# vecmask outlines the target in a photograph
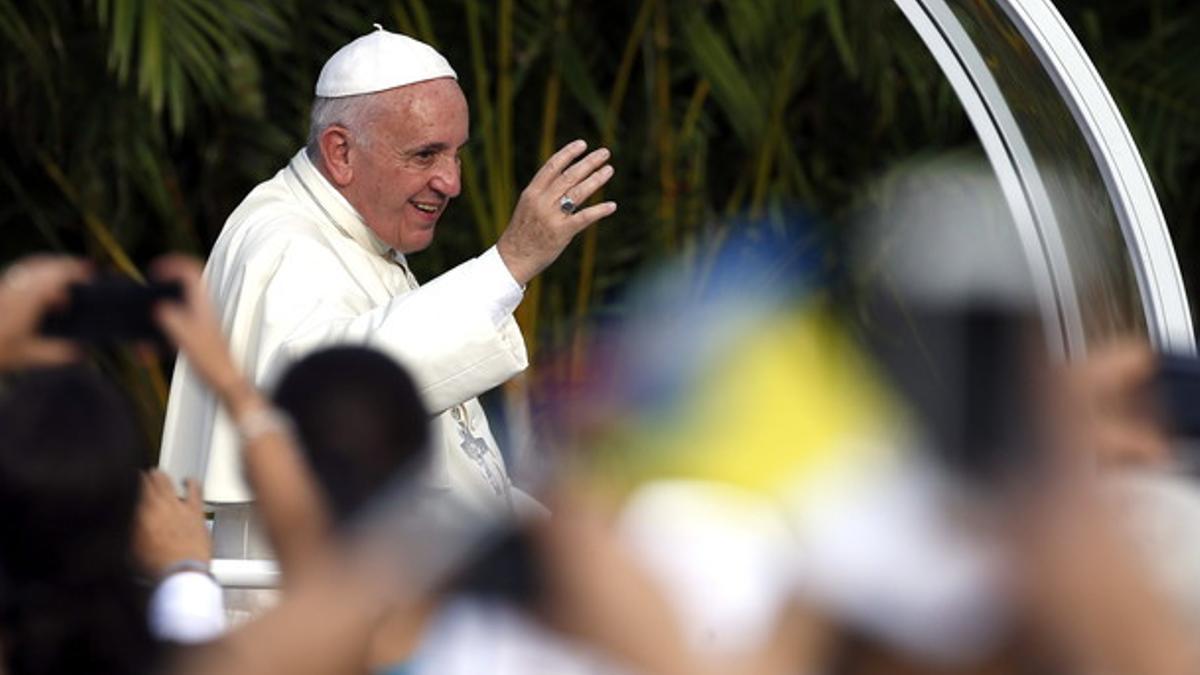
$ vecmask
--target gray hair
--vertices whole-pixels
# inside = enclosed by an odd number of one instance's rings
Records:
[[[309,132],[306,145],[308,156],[314,160],[321,156],[319,141],[321,134],[330,126],[337,125],[345,128],[351,132],[359,145],[369,145],[368,127],[373,107],[374,93],[340,97],[315,97],[311,109]]]

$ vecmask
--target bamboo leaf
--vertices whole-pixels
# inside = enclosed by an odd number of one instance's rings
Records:
[[[498,239],[507,223],[507,216],[515,204],[515,183],[514,178],[515,166],[513,118],[514,104],[513,63],[512,44],[514,0],[499,0],[497,28],[497,54],[496,65],[498,70],[496,100],[496,127],[494,131],[497,137],[496,165],[488,168],[497,171],[499,188],[498,193],[494,195],[493,212],[498,218],[494,221],[494,236]]]
[[[743,142],[755,144],[762,134],[765,121],[761,112],[765,107],[758,91],[750,85],[747,74],[737,61],[727,42],[713,28],[699,12],[693,12],[686,19],[683,28],[685,40],[698,72],[711,83],[713,97],[724,111],[734,131]]]
[[[141,5],[135,0],[113,0],[112,5],[113,14],[112,19],[110,65],[115,67],[120,82],[127,82],[130,72],[137,23],[139,19],[137,9]]]
[[[597,129],[603,129],[606,121],[606,102],[599,85],[592,74],[593,70],[584,61],[577,45],[570,41],[562,41],[554,60],[555,67],[561,69],[561,76],[567,90],[571,93],[572,97],[590,117],[593,126]]]
[[[46,173],[55,183],[72,204],[79,208],[85,225],[89,233],[107,254],[116,267],[130,277],[139,281],[144,281],[143,277],[111,232],[110,228],[105,225],[96,214],[82,207],[77,190],[56,162],[43,153],[39,158]]]
[[[615,74],[605,118],[602,137],[605,145],[610,145],[614,142],[618,127],[617,120],[625,99],[638,47],[641,42],[649,24],[657,0],[643,0],[625,42],[620,63]]]
[[[433,29],[433,24],[427,7],[423,0],[409,0],[409,4],[411,8],[415,24],[423,40],[436,47],[438,46]]]
[[[826,23],[831,37],[840,57],[841,61],[851,76],[858,76],[858,67],[854,49],[848,36],[844,18],[841,11],[842,0],[824,0],[823,6]]]
[[[408,35],[415,36],[420,35],[414,21],[404,3],[403,0],[393,0],[390,3],[394,20],[400,32]],[[432,44],[429,40],[423,40]]]
[[[154,9],[142,13],[142,20],[139,32],[140,36],[138,82],[138,89],[141,94],[145,95],[155,113],[160,114],[164,109],[166,95],[165,68],[163,61],[163,39],[160,13]]]

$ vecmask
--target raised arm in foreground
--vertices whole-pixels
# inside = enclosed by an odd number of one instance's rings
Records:
[[[174,341],[201,378],[211,387],[236,424],[242,439],[242,456],[248,479],[256,494],[267,532],[276,551],[285,579],[293,577],[325,550],[329,531],[328,518],[317,486],[295,446],[288,425],[236,368],[201,280],[201,266],[195,260],[173,256],[162,259],[155,265],[154,272],[158,279],[179,281],[184,286],[184,303],[162,303],[156,310],[156,318],[166,334]]]

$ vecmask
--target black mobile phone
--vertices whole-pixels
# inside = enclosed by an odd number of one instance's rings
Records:
[[[182,286],[177,282],[152,282],[144,284],[128,279],[105,277],[86,283],[71,285],[69,292],[69,301],[59,310],[46,315],[39,330],[44,335],[98,343],[108,342],[164,339],[153,319],[153,309],[157,303],[164,301],[178,301],[182,299]]]
[[[864,332],[865,340],[891,384],[914,414],[914,420],[921,428],[924,452],[951,475],[988,494],[1017,486],[1041,470],[1042,453],[1036,422],[1038,412],[1034,398],[1035,374],[1045,359],[1039,350],[1040,326],[1028,310],[997,303],[970,301],[945,306],[929,303],[897,301],[878,297],[871,307],[873,322]]]

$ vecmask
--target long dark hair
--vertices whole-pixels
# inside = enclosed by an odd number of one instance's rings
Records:
[[[0,397],[0,632],[6,671],[12,675],[52,673],[147,673],[157,653],[146,622],[147,587],[139,582],[131,551],[133,521],[139,495],[138,469],[146,456],[128,404],[112,386],[90,370],[74,367],[22,373]]]

